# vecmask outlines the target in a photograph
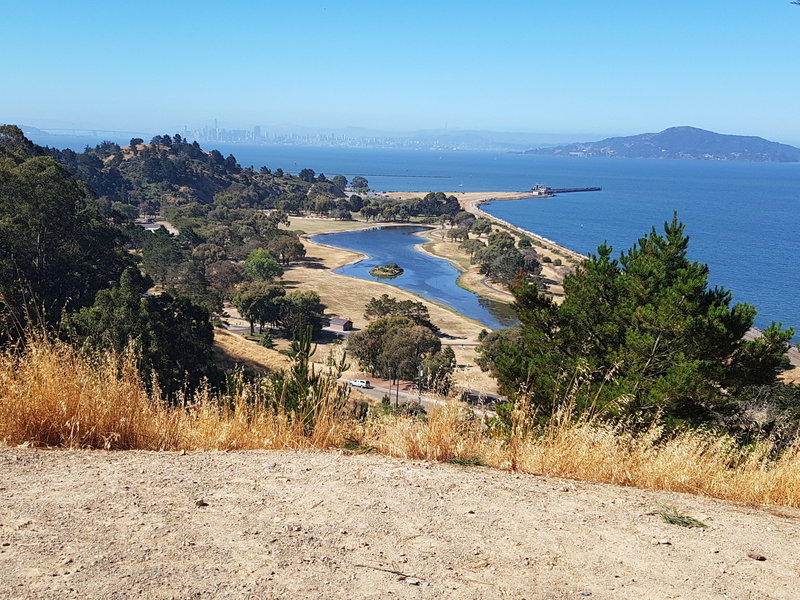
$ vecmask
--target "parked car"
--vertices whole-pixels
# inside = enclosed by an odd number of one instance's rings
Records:
[[[369,381],[368,380],[360,379],[354,379],[356,380],[351,380],[349,383],[350,386],[362,388],[370,388],[372,387]]]

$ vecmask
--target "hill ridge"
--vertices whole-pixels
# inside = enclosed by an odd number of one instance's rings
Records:
[[[790,145],[767,140],[761,137],[724,134],[685,125],[668,128],[658,133],[644,133],[632,136],[612,137],[594,142],[582,142],[553,147],[527,150],[525,154],[560,155],[592,157],[653,158],[703,160],[743,160],[763,162],[800,162],[800,149]]]

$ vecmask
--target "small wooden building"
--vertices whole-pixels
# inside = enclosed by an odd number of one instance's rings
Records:
[[[329,328],[335,331],[351,331],[353,327],[353,322],[348,319],[339,317],[335,317],[330,319]]]

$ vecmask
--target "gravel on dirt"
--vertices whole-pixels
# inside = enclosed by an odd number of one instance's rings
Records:
[[[0,456],[0,599],[279,599],[298,598],[331,599],[369,598],[473,599],[498,598],[537,600],[591,597],[601,599],[800,599],[800,511],[732,504],[684,494],[657,492],[518,474],[484,468],[400,460],[371,454],[271,451],[225,452],[104,452],[2,448]],[[664,522],[659,514],[667,505],[708,525],[706,529],[680,527]]]

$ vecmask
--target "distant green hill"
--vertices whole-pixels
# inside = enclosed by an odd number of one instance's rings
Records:
[[[527,150],[526,154],[559,155],[592,157],[655,158],[705,160],[743,160],[765,162],[800,162],[800,149],[792,146],[766,140],[760,137],[729,135],[722,134],[687,126],[669,128],[659,133],[647,133],[633,136],[608,138],[597,142],[578,143],[555,147]]]
[[[217,150],[205,151],[196,141],[191,143],[178,136],[156,136],[148,143],[135,139],[136,144],[121,146],[112,142],[105,142],[79,153],[68,149],[45,148],[47,152],[67,167],[74,177],[85,182],[98,197],[111,203],[118,202],[137,207],[141,213],[158,213],[168,206],[194,204],[209,205],[216,199],[225,198],[228,205],[252,208],[274,208],[276,199],[291,197],[306,199],[310,193],[315,197],[343,197],[345,192],[327,181],[321,183],[312,177],[302,177],[263,167],[260,171],[241,167],[233,155],[225,157]]]

